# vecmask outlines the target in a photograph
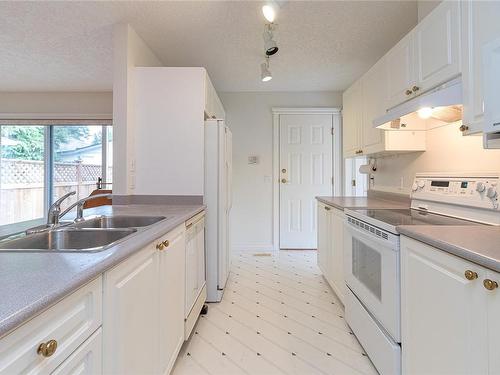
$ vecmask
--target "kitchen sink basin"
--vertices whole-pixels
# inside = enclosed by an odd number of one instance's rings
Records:
[[[145,227],[156,223],[167,218],[163,216],[134,216],[118,215],[116,216],[103,216],[92,219],[87,220],[77,223],[71,226],[78,228],[130,228]]]
[[[115,244],[124,238],[138,230],[130,228],[126,229],[92,229],[70,228],[62,228],[28,235],[20,238],[0,243],[0,251],[29,251],[42,252],[46,251],[63,252],[92,252],[101,251]]]

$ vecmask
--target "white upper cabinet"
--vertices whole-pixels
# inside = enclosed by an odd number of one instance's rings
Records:
[[[414,62],[415,62],[416,86],[414,91],[417,93],[424,92],[450,80],[461,73],[460,7],[460,1],[444,1],[432,12],[420,22],[414,30],[415,56]]]
[[[483,46],[488,43],[500,38],[500,3],[493,1],[468,1],[462,3],[462,23],[463,27],[462,38],[463,52],[462,50],[463,70],[462,78],[463,84],[463,122],[468,128],[467,134],[481,132],[483,129],[483,115],[484,111],[483,88],[483,78],[482,55]]]
[[[343,93],[343,108],[342,112],[343,116],[343,153],[345,158],[361,155],[361,142],[362,120],[363,120],[362,113],[362,109],[363,105],[362,100],[362,88],[361,81],[358,81]]]
[[[460,2],[456,1],[444,1],[426,17],[408,34],[402,39],[386,54],[388,105],[386,109],[391,108],[452,79],[461,73]]]
[[[385,60],[387,83],[387,106],[384,107],[384,110],[391,108],[409,99],[413,94],[412,88],[415,86],[413,58],[414,54],[413,49],[413,34],[410,33],[398,42],[383,58]]]
[[[362,148],[363,153],[368,154],[384,150],[384,131],[373,127],[373,119],[384,114],[387,103],[387,95],[385,95],[387,84],[387,79],[386,60],[382,57],[362,78],[363,93],[362,108],[363,108],[362,117]]]

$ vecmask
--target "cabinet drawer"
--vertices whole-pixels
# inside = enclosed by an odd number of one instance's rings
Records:
[[[102,374],[102,328],[100,328],[89,338],[54,371],[51,375],[98,375]]]
[[[62,300],[50,308],[0,340],[0,374],[47,374],[51,372],[67,358],[101,325],[102,317],[102,278],[99,277]],[[54,339],[57,343],[57,348],[51,356],[45,357],[37,353],[40,344],[47,342]]]

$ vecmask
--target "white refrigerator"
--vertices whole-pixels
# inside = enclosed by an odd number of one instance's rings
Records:
[[[207,207],[206,212],[206,269],[207,291],[207,302],[219,302],[222,298],[229,272],[231,256],[230,252],[229,225],[229,214],[232,204],[232,136],[231,132],[223,120],[206,120],[205,125],[205,169],[204,202]]]

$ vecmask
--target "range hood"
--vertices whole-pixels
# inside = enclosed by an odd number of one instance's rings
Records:
[[[373,120],[373,127],[385,130],[427,130],[458,121],[462,119],[462,84],[460,78],[457,78],[390,109],[383,115]]]

